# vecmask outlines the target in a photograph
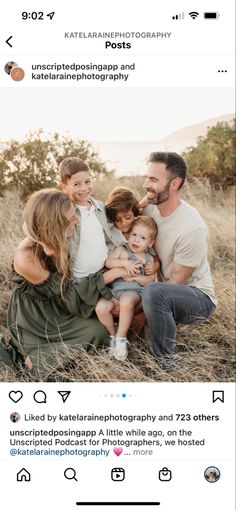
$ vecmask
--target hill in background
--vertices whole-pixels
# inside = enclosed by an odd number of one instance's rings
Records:
[[[121,141],[117,142],[91,142],[96,149],[109,170],[115,169],[117,176],[128,175],[140,175],[145,173],[146,165],[146,159],[149,153],[153,151],[172,151],[182,153],[188,147],[196,145],[198,136],[206,136],[208,128],[215,125],[219,122],[230,122],[234,117],[234,113],[225,115],[209,119],[202,122],[185,127],[172,133],[166,137],[160,140],[147,141],[141,142],[125,142]]]

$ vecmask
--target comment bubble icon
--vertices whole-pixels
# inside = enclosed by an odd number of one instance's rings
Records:
[[[45,392],[41,390],[39,390],[34,393],[33,398],[35,401],[36,402],[41,404],[42,403],[46,403],[47,401],[47,396]]]

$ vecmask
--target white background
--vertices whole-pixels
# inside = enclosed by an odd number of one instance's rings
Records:
[[[44,507],[70,510],[75,508],[75,501],[161,501],[161,508],[172,510],[174,503],[176,508],[186,510],[196,510],[208,504],[216,510],[220,510],[224,507],[230,510],[234,509],[233,492],[234,469],[233,458],[234,445],[233,434],[234,418],[232,404],[234,397],[234,384],[178,383],[173,384],[159,383],[99,383],[49,384],[30,383],[28,384],[5,384],[0,387],[2,418],[1,449],[4,465],[2,473],[1,495],[5,502],[4,510],[10,510],[14,508],[9,500],[9,485],[17,496],[18,508],[31,509],[34,500],[34,508],[38,510]],[[44,414],[108,414],[119,415],[146,414],[169,415],[173,413],[191,413],[191,415],[219,415],[219,422],[212,421],[170,422],[156,421],[154,425],[137,422],[123,424],[123,430],[140,428],[158,430],[163,427],[166,431],[180,428],[191,429],[196,440],[205,437],[206,447],[160,447],[150,456],[138,457],[131,454],[136,447],[125,448],[121,456],[116,457],[111,446],[109,456],[105,458],[101,457],[85,458],[80,456],[48,457],[10,457],[8,453],[8,428],[15,430],[43,428],[52,428],[51,422],[30,421],[24,422],[24,416],[30,413],[40,416]],[[58,421],[58,428],[82,429],[111,429],[122,428],[121,422],[100,422]],[[204,477],[204,471],[209,466],[217,466],[222,474],[217,483],[208,483]],[[115,467],[121,467],[125,469],[126,476],[124,482],[112,482],[111,469]],[[16,482],[16,474],[23,466],[31,472],[32,482]],[[172,480],[168,483],[158,481],[158,471],[167,466],[172,472]],[[47,395],[47,403],[38,404],[32,399],[36,390],[44,390]],[[7,394],[13,389],[22,391],[24,396],[17,404],[12,403]],[[76,471],[78,481],[65,479],[63,473],[67,467],[73,467]],[[212,402],[212,390],[224,390],[224,402]],[[20,412],[21,420],[17,424],[9,421],[10,412]],[[70,390],[71,394],[64,404],[56,391]],[[153,449],[152,447],[141,447],[142,451]],[[223,505],[227,497],[227,508]],[[124,392],[127,396],[122,398]]]

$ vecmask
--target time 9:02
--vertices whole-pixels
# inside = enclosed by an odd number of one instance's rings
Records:
[[[55,12],[51,12],[46,14],[41,11],[37,12],[33,11],[34,12],[27,12],[25,11],[21,13],[22,20],[44,20],[46,15],[50,20],[52,20],[55,14]]]

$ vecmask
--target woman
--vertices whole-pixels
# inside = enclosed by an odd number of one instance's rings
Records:
[[[57,357],[58,352],[63,354],[63,361],[70,359],[71,355],[65,347],[72,347],[79,351],[83,348],[88,349],[92,346],[96,347],[102,343],[107,335],[104,328],[93,315],[96,304],[101,295],[108,298],[112,296],[106,287],[101,272],[91,276],[74,285],[70,280],[69,251],[68,240],[77,221],[74,208],[69,199],[67,194],[53,189],[45,189],[34,193],[27,202],[24,212],[24,230],[26,237],[17,248],[14,259],[14,267],[13,280],[16,284],[8,309],[8,326],[11,337],[11,344],[16,354],[17,362],[22,364],[32,375],[41,380],[48,376],[59,364]]]

